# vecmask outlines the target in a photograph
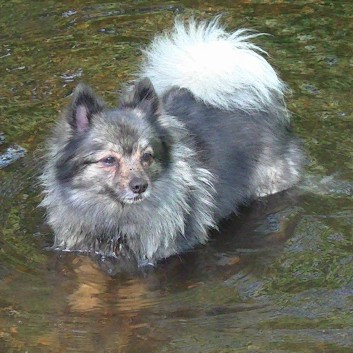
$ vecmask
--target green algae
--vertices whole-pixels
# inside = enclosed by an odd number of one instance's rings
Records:
[[[6,352],[138,352],[279,352],[328,352],[347,353],[352,351],[353,220],[352,185],[353,152],[352,127],[352,4],[348,1],[184,1],[42,1],[30,2],[18,1],[0,1],[0,131],[6,136],[0,152],[15,142],[27,149],[27,156],[0,171],[0,350]],[[223,20],[229,28],[246,27],[271,34],[256,39],[256,43],[270,53],[269,59],[291,89],[286,100],[293,116],[293,127],[302,139],[308,158],[306,181],[298,197],[288,206],[272,210],[272,218],[278,219],[278,227],[268,228],[266,214],[247,223],[244,215],[231,232],[235,240],[222,247],[222,231],[217,242],[195,250],[195,258],[181,257],[181,266],[164,265],[148,278],[107,278],[90,262],[75,256],[57,256],[43,249],[52,242],[52,234],[44,225],[43,210],[37,208],[41,198],[37,180],[42,144],[55,120],[65,106],[74,87],[81,81],[88,83],[110,104],[114,104],[125,83],[132,79],[141,61],[141,51],[154,35],[171,26],[176,14],[208,18],[224,12]]]

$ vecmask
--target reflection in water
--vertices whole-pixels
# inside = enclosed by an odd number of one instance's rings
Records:
[[[83,259],[82,258],[78,267],[74,269],[74,272],[77,276],[77,280],[78,287],[73,293],[68,296],[68,300],[69,306],[71,311],[84,313],[89,311],[98,310],[102,307],[102,301],[97,294],[104,293],[106,286],[106,276],[95,265],[94,267],[92,263],[87,257]]]
[[[58,353],[63,352],[152,352],[223,352],[295,352],[346,353],[353,351],[353,271],[352,137],[351,77],[347,74],[350,70],[352,46],[351,14],[353,5],[349,2],[306,2],[304,6],[296,2],[222,1],[195,2],[183,1],[142,1],[116,3],[100,1],[24,2],[1,2],[0,37],[0,155],[14,144],[26,149],[27,155],[0,170],[0,352]],[[171,25],[174,15],[181,12],[205,18],[226,11],[225,21],[232,28],[244,26],[274,35],[262,38],[261,45],[273,55],[273,62],[293,91],[288,100],[295,128],[302,137],[309,159],[308,173],[302,185],[295,190],[262,200],[242,210],[241,215],[225,222],[208,243],[187,254],[169,259],[154,269],[136,272],[122,271],[118,262],[73,254],[60,254],[44,250],[52,241],[52,233],[43,223],[43,213],[37,206],[41,198],[34,179],[40,168],[40,146],[65,99],[80,80],[86,81],[115,101],[115,90],[128,81],[138,65],[140,49],[156,33]]]
[[[92,351],[104,352],[106,347],[116,347],[116,352],[124,352],[134,334],[134,330],[148,328],[148,324],[140,323],[135,323],[141,309],[151,304],[147,297],[148,289],[145,284],[137,279],[131,279],[116,286],[113,280],[100,269],[95,262],[86,257],[74,258],[71,264],[75,278],[70,289],[73,293],[66,295],[67,306],[66,315],[70,318],[81,318],[76,321],[77,328],[73,328],[71,321],[63,322],[60,330],[55,328],[52,332],[38,339],[43,343],[43,338],[47,339],[47,345],[51,347],[60,341],[60,348],[72,348],[77,338],[84,340],[84,352]],[[74,335],[63,342],[63,336],[70,332]]]

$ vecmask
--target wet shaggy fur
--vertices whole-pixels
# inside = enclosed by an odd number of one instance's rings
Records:
[[[122,97],[119,107],[111,109],[88,87],[82,84],[75,90],[71,103],[59,121],[49,141],[45,168],[41,178],[44,194],[42,205],[47,211],[47,219],[55,234],[54,248],[62,250],[92,252],[110,256],[125,256],[136,260],[139,265],[152,264],[159,260],[182,252],[207,241],[209,229],[216,227],[218,221],[237,211],[239,207],[254,199],[284,190],[294,185],[299,180],[303,157],[297,139],[291,134],[288,113],[283,102],[284,85],[267,61],[259,54],[262,50],[247,41],[252,35],[243,30],[228,34],[216,20],[209,23],[191,21],[187,24],[179,22],[171,33],[157,37],[145,52],[146,59],[133,88]]]

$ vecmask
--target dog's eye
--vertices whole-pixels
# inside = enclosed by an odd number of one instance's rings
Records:
[[[152,161],[153,157],[152,153],[150,152],[145,152],[142,156],[142,162],[146,162],[148,163]]]
[[[111,156],[107,157],[101,160],[102,163],[107,166],[112,166],[117,164],[117,159],[115,157]]]

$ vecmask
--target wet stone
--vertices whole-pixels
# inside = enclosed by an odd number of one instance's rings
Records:
[[[329,66],[337,66],[337,65],[339,61],[338,57],[334,55],[329,55],[331,56],[327,56],[324,60],[325,64]]]
[[[316,95],[320,93],[320,91],[315,85],[311,84],[303,84],[301,88],[302,88],[302,90],[310,94],[315,95]]]
[[[5,137],[4,133],[0,132],[0,145],[4,143],[5,139]]]
[[[5,152],[0,154],[0,169],[4,168],[13,163],[17,160],[25,156],[26,150],[22,147],[16,144],[14,144],[6,149]],[[1,134],[0,136],[0,144],[1,142]]]

